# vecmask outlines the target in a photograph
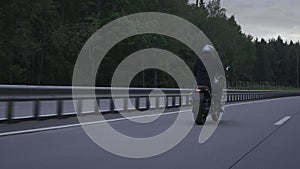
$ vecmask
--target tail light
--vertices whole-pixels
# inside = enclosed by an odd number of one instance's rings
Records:
[[[198,92],[201,92],[201,89],[197,89],[194,91]]]

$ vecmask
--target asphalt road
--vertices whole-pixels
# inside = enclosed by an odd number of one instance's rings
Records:
[[[113,169],[119,168],[126,169],[138,169],[157,168],[176,169],[189,168],[220,169],[224,168],[251,169],[300,169],[300,137],[299,133],[300,125],[300,97],[294,97],[264,101],[260,101],[249,103],[234,104],[226,107],[225,113],[219,126],[211,138],[203,144],[199,144],[198,140],[202,127],[200,126],[194,126],[189,134],[181,143],[171,150],[161,155],[144,159],[130,159],[117,156],[105,151],[92,142],[83,131],[80,126],[22,134],[13,135],[0,137],[0,167],[4,169],[17,169],[21,168],[40,169],[52,169],[54,168],[75,169],[89,168],[94,169],[98,168]],[[177,116],[176,112],[175,114],[164,115],[149,125],[140,125],[131,123],[126,120],[122,120],[111,122],[114,128],[129,135],[137,137],[153,136],[166,129],[172,123]],[[49,123],[48,121],[42,121],[38,122],[26,122],[12,125],[8,124],[0,125],[0,128],[15,128],[15,130],[20,126],[42,126]],[[52,120],[51,123],[53,125],[67,121],[72,124],[72,119],[63,119],[61,120]],[[111,114],[108,118],[114,118]]]

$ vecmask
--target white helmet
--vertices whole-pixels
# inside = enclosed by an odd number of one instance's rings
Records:
[[[215,51],[215,48],[213,46],[209,45],[205,45],[203,49],[202,50],[203,53],[209,53]]]

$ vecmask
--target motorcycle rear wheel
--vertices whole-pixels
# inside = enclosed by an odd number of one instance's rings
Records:
[[[203,106],[205,104],[200,104],[202,105],[195,120],[195,123],[198,125],[204,125],[206,121],[208,115],[208,111],[207,113],[205,109]]]

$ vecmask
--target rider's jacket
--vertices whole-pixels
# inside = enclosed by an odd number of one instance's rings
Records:
[[[193,73],[196,79],[198,87],[199,86],[208,86],[210,89],[211,87],[209,76],[207,71],[203,63],[200,58],[199,58],[194,66]]]

